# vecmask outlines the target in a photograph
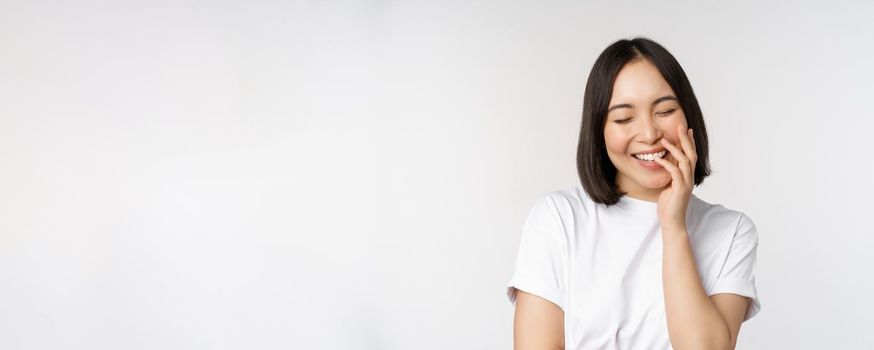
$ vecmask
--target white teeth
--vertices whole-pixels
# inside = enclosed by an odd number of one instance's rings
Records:
[[[638,154],[634,155],[635,157],[639,159],[648,161],[652,161],[656,158],[661,158],[665,156],[667,152],[665,149],[657,153],[647,154]]]

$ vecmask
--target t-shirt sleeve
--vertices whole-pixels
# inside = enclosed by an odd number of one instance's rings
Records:
[[[723,293],[737,294],[751,298],[743,321],[746,321],[756,315],[760,310],[761,306],[755,283],[755,275],[756,257],[758,242],[758,234],[757,229],[751,219],[744,214],[741,214],[728,254],[715,283],[708,295]]]
[[[516,293],[517,289],[546,299],[565,310],[565,276],[567,260],[567,249],[566,234],[554,201],[547,195],[539,199],[530,210],[523,227],[521,238],[516,258],[513,275],[507,286],[506,293],[511,303],[515,305]]]

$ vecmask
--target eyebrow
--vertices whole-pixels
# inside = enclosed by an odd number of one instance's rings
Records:
[[[665,96],[660,97],[653,101],[652,104],[653,106],[661,102],[668,100],[672,100],[677,101],[677,98],[673,96],[669,95],[665,95]],[[626,104],[618,104],[610,107],[607,111],[607,113],[615,109],[624,108],[633,108],[633,106],[634,105],[625,103]]]

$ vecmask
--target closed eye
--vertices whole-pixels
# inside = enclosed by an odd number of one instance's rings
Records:
[[[658,115],[669,115],[676,111],[676,108],[672,109],[671,109],[655,113]],[[623,119],[613,121],[618,124],[625,124],[629,122],[632,118],[631,117]]]
[[[625,124],[629,122],[632,118],[624,118],[626,119],[616,120],[614,121],[615,123],[620,124]]]

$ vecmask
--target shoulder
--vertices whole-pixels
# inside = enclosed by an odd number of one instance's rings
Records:
[[[544,193],[537,197],[529,212],[525,225],[533,229],[540,228],[556,232],[562,232],[569,235],[574,229],[575,223],[586,215],[591,209],[592,202],[579,187],[566,187]]]
[[[544,194],[539,197],[537,202],[543,205],[548,205],[558,214],[564,216],[573,216],[590,211],[592,207],[595,203],[591,200],[581,186],[577,185],[558,189]]]
[[[726,207],[720,204],[712,204],[705,201],[693,194],[690,201],[690,209],[692,216],[696,218],[697,223],[710,227],[719,227],[729,229],[734,233],[733,241],[737,241],[741,240],[753,243],[758,243],[758,236],[756,227],[749,215],[744,212]]]

